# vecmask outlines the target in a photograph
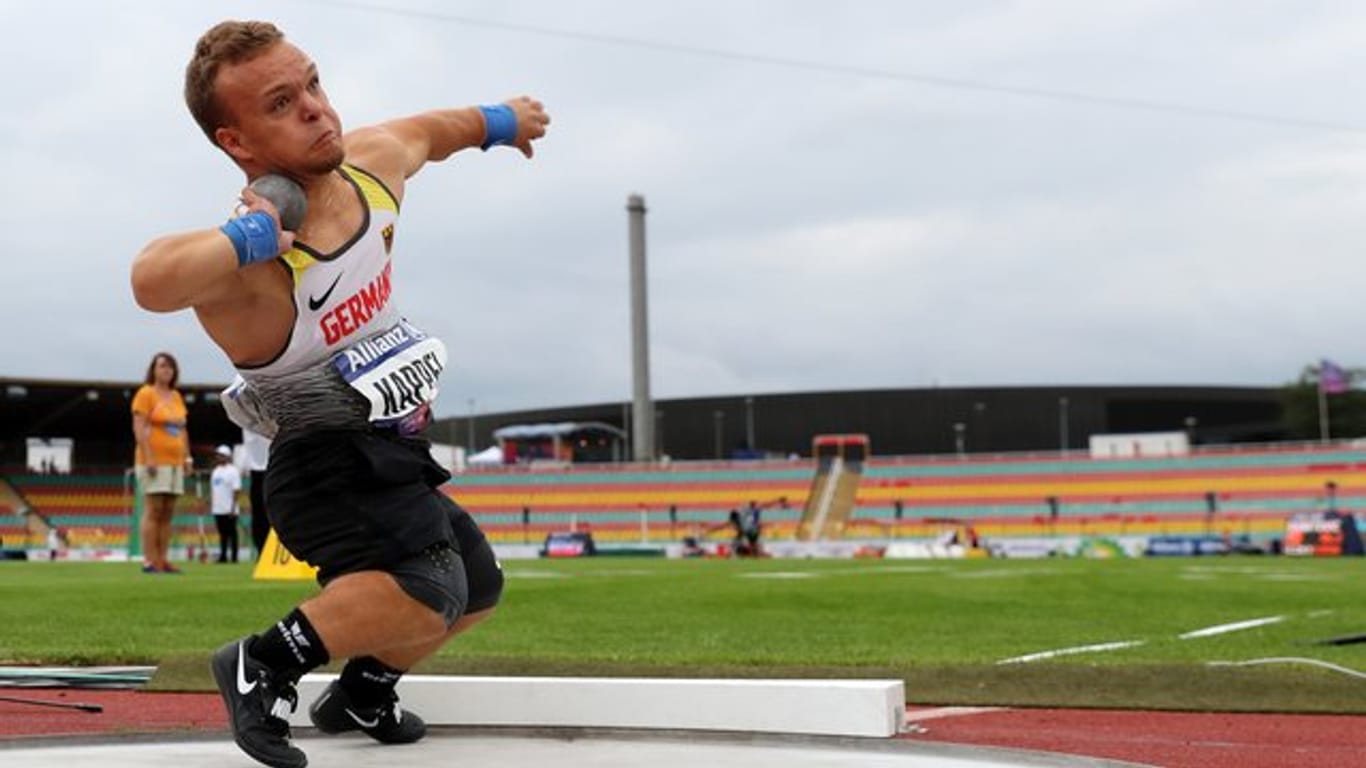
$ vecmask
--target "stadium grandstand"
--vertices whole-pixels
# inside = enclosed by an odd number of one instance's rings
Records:
[[[765,543],[834,538],[881,545],[966,532],[987,542],[1017,539],[1178,536],[1205,536],[1268,543],[1282,536],[1288,516],[1336,505],[1353,510],[1366,492],[1366,449],[1352,441],[1289,442],[1278,389],[1086,387],[841,392],[657,401],[671,458],[647,464],[602,460],[622,453],[611,444],[630,432],[623,404],[447,418],[434,426],[433,437],[439,443],[480,449],[500,435],[552,440],[549,460],[501,463],[458,470],[445,490],[473,513],[495,544],[537,546],[551,533],[588,530],[606,547],[671,546],[683,540],[725,542],[734,535],[727,522],[733,511],[760,508]],[[46,549],[55,530],[63,548],[115,553],[128,547],[135,503],[127,470],[132,447],[128,407],[135,383],[8,381],[0,424],[0,536],[6,549]],[[188,386],[185,390],[197,463],[207,469],[214,444],[240,442],[240,432],[223,417],[215,386]],[[1178,431],[1190,441],[1188,452],[1097,458],[1085,448],[1091,434]],[[216,546],[212,525],[203,526],[206,502],[202,469],[177,508],[174,545],[182,557]],[[862,436],[864,448],[834,481],[813,437],[824,433]],[[53,438],[74,442],[69,473],[25,463],[26,440]],[[587,462],[570,461],[558,445],[592,434],[603,435]],[[523,424],[592,424],[588,432],[573,427],[518,429]]]
[[[1330,482],[1336,485],[1336,503],[1345,509],[1357,509],[1366,495],[1366,448],[1340,443],[1202,449],[1186,456],[1109,459],[1085,455],[872,457],[861,471],[843,529],[844,537],[871,542],[937,537],[951,520],[971,526],[982,539],[1066,537],[1212,536],[1268,543],[1281,535],[1289,515],[1322,509],[1330,503],[1325,490]],[[475,515],[495,543],[536,543],[552,532],[570,529],[591,531],[600,542],[662,543],[688,536],[723,539],[731,535],[722,527],[731,509],[742,510],[752,501],[761,504],[767,541],[796,539],[815,484],[816,461],[800,460],[571,466],[541,470],[526,466],[473,470],[456,475],[446,489]]]

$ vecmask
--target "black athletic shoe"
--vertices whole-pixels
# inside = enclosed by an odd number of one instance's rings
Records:
[[[266,666],[249,655],[245,648],[253,638],[249,637],[223,646],[214,654],[211,665],[215,680],[225,703],[235,743],[249,756],[273,768],[303,768],[308,764],[306,755],[290,743],[290,729],[286,719],[297,707],[297,693],[293,681],[275,674]]]
[[[416,742],[426,734],[426,723],[418,716],[399,707],[397,694],[391,690],[386,700],[378,706],[362,708],[353,705],[350,697],[338,681],[333,681],[310,707],[309,713],[312,723],[323,733],[333,734],[358,729],[377,741],[388,744],[403,744]]]

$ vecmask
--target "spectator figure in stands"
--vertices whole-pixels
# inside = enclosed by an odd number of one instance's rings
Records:
[[[245,467],[249,474],[252,542],[255,550],[255,557],[259,559],[263,551],[271,526],[267,513],[265,501],[265,479],[270,449],[270,439],[245,427],[242,431],[245,461]]]
[[[187,428],[187,408],[177,388],[179,371],[175,358],[168,353],[160,352],[154,355],[147,369],[143,386],[138,389],[132,401],[133,433],[136,444],[135,462],[138,485],[144,498],[141,528],[144,573],[180,573],[168,560],[174,509],[179,496],[184,493],[185,475],[192,466]]]
[[[734,508],[728,511],[727,522],[717,527],[726,527],[727,525],[733,528],[733,532],[730,555],[733,557],[738,557],[743,555],[744,540],[743,525],[739,511]]]
[[[741,521],[740,532],[744,540],[745,552],[748,556],[756,557],[760,556],[760,539],[762,527],[760,519],[761,509],[755,501],[751,499]]]
[[[1337,494],[1338,486],[1335,481],[1330,480],[1325,483],[1324,487],[1325,507],[1325,511],[1332,512],[1337,511]]]
[[[240,473],[232,461],[233,457],[231,447],[221,444],[215,451],[215,467],[211,475],[211,506],[220,541],[218,563],[237,563],[239,554],[238,519],[240,509],[238,499],[243,486]]]
[[[59,529],[55,527],[51,527],[48,531],[48,541],[50,560],[55,562],[59,557],[62,547],[62,538]]]
[[[733,534],[731,543],[730,556],[739,557],[760,556],[759,538],[761,534],[760,507],[752,501],[743,513],[737,509],[730,509],[726,522],[717,524],[706,529],[708,533],[728,527],[732,528]]]
[[[682,541],[682,557],[687,558],[696,558],[705,557],[707,553],[696,536],[685,536]]]

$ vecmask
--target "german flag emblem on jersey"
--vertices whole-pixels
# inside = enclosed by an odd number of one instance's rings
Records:
[[[392,249],[394,230],[393,224],[392,223],[385,226],[381,233],[387,255]]]

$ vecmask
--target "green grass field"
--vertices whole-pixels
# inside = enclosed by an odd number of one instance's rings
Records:
[[[1001,561],[670,561],[640,558],[601,558],[584,560],[508,562],[505,598],[496,617],[449,646],[418,671],[481,674],[881,677],[903,678],[912,702],[993,705],[1110,706],[1225,710],[1366,712],[1366,680],[1297,663],[1215,668],[1205,662],[1303,656],[1366,671],[1366,644],[1323,646],[1313,640],[1366,633],[1366,561],[1253,558]],[[247,566],[191,565],[184,576],[145,576],[133,564],[0,563],[0,663],[160,664],[154,687],[209,689],[206,660],[212,648],[274,621],[316,588],[305,582],[253,582]],[[1029,663],[1000,665],[999,660],[1042,651],[1121,641],[1142,642],[1120,650],[1074,654]],[[1190,639],[1178,635],[1207,627],[1275,616],[1283,620],[1256,628]]]

